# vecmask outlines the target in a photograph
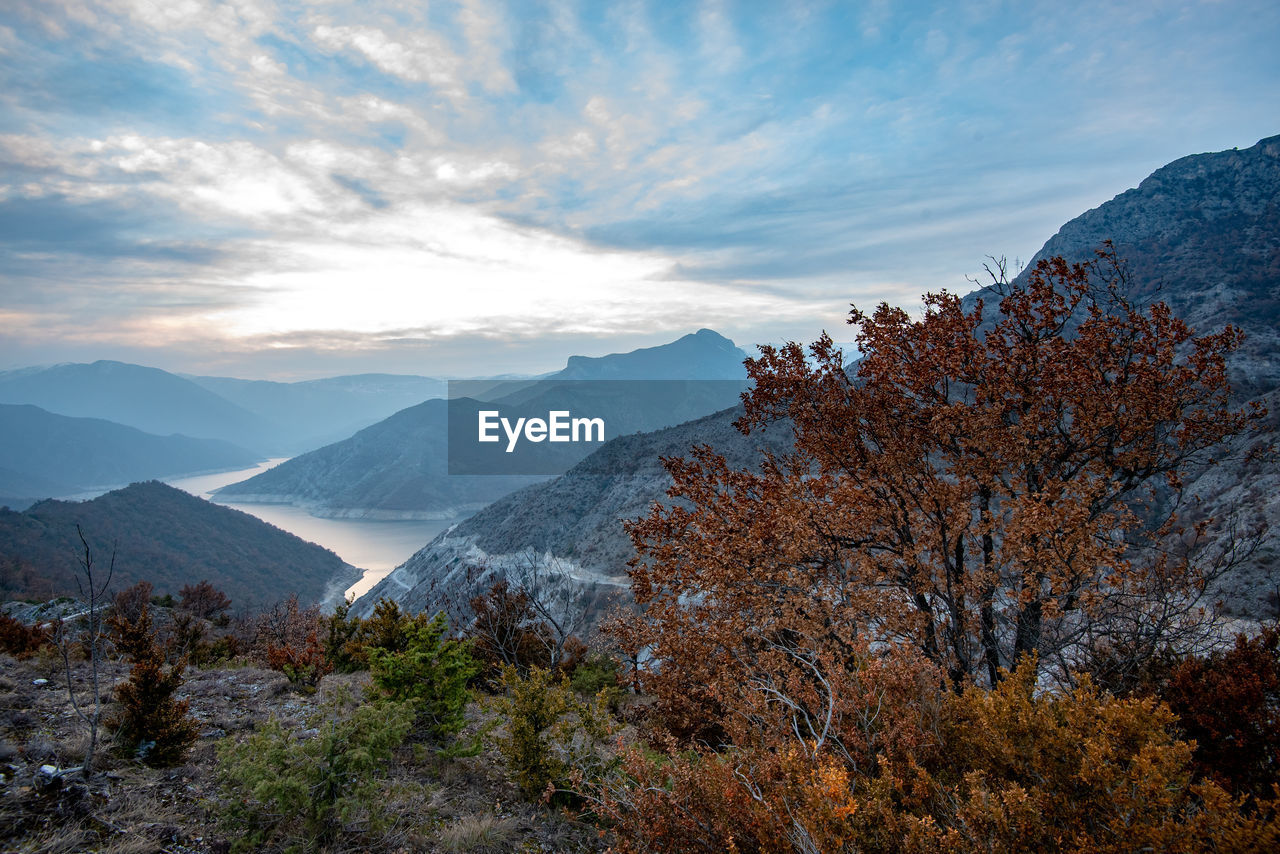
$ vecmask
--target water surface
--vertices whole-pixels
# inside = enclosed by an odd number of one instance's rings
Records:
[[[312,516],[304,509],[290,505],[239,503],[212,498],[212,492],[220,487],[243,480],[282,462],[288,458],[276,458],[242,470],[166,480],[168,484],[198,496],[247,513],[306,540],[330,549],[348,563],[364,570],[363,578],[347,590],[348,595],[360,596],[438,534],[460,520],[399,520],[331,519]]]

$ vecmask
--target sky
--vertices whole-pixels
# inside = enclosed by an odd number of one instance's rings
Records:
[[[843,320],[850,304],[916,306],[925,290],[969,291],[987,256],[1027,260],[1067,220],[1119,194],[1165,163],[1188,154],[1248,146],[1280,130],[1280,3],[1262,2],[706,2],[640,1],[273,2],[265,0],[0,0],[0,368],[110,358],[192,373],[289,380],[374,371],[450,376],[554,371],[571,355],[630,351],[709,326],[749,349],[755,343],[852,337]]]

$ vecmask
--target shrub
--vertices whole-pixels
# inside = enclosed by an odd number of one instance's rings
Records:
[[[313,687],[330,671],[330,664],[319,638],[323,630],[323,620],[317,607],[301,608],[295,595],[277,604],[257,618],[252,645],[254,655],[268,667],[284,673],[293,682]]]
[[[360,625],[357,637],[358,641],[366,648],[378,648],[393,652],[400,652],[407,648],[407,629],[415,618],[400,611],[398,604],[392,600],[383,599],[376,604],[373,614]]]
[[[18,658],[24,658],[32,655],[50,641],[48,635],[37,626],[28,626],[5,613],[0,613],[0,652],[10,654]]]
[[[368,664],[366,649],[361,638],[364,622],[357,616],[350,616],[351,601],[346,601],[337,607],[327,620],[324,644],[324,653],[331,667],[338,672],[349,673],[366,668]]]
[[[514,666],[523,674],[535,667],[552,669],[561,674],[571,674],[588,653],[587,646],[572,631],[581,621],[581,612],[576,611],[578,605],[567,598],[563,589],[553,588],[551,592],[543,591],[543,599],[535,598],[539,590],[522,586],[514,587],[506,580],[499,580],[484,594],[472,598],[468,604],[475,617],[467,632],[475,641],[475,655],[485,666],[487,678],[497,678],[506,666]],[[566,618],[566,611],[572,613],[572,618]]]
[[[606,653],[595,653],[584,658],[573,670],[570,683],[574,691],[581,695],[589,696],[604,695],[611,710],[616,711],[626,691],[620,685],[620,664],[616,659]]]
[[[178,607],[198,618],[212,621],[230,609],[232,603],[225,594],[216,588],[205,579],[194,585],[184,585],[180,591],[180,601]]]
[[[1159,693],[1177,715],[1184,734],[1196,744],[1194,756],[1198,771],[1234,792],[1268,797],[1280,776],[1280,628],[1271,625],[1252,639],[1240,634],[1231,649],[1202,658],[1190,658],[1175,667]]]
[[[408,641],[408,629],[414,622],[428,620],[424,615],[411,616],[401,611],[397,603],[384,598],[376,604],[373,614],[367,620],[350,614],[350,602],[344,602],[324,622],[324,654],[332,667],[340,672],[355,672],[369,667],[369,650],[376,648],[395,653],[405,651]]]
[[[590,702],[579,701],[565,676],[556,681],[551,671],[533,667],[526,676],[510,665],[503,670],[502,682],[507,694],[497,702],[498,711],[506,720],[506,734],[494,737],[495,744],[506,760],[511,776],[526,797],[563,802],[587,791],[597,785],[613,765],[612,759],[601,754],[600,747],[613,732],[606,694],[603,690]]]
[[[523,590],[512,590],[506,580],[495,582],[486,594],[473,597],[469,604],[475,618],[467,632],[474,640],[476,657],[485,664],[487,676],[498,678],[505,666],[514,666],[524,674],[532,667],[548,668],[551,663],[552,633],[550,627],[537,619],[530,596]]]
[[[155,638],[149,606],[149,586],[144,583],[116,597],[127,607],[117,607],[107,621],[117,647],[126,653],[132,664],[129,680],[116,686],[114,694],[120,709],[113,722],[118,745],[125,752],[152,766],[168,766],[180,762],[198,735],[195,723],[188,715],[189,702],[175,699],[175,693],[181,685],[185,659],[165,668],[166,656]]]
[[[268,644],[266,652],[266,663],[269,668],[282,672],[294,683],[314,688],[330,669],[330,665],[316,636],[313,632],[306,637],[301,644],[287,644],[278,646],[273,643]]]
[[[237,836],[232,850],[248,851],[286,840],[295,840],[294,850],[312,850],[328,846],[344,828],[358,821],[369,829],[381,826],[382,788],[377,778],[379,769],[410,730],[414,714],[412,703],[383,702],[361,705],[349,712],[349,695],[327,703],[308,721],[315,734],[307,738],[285,730],[276,718],[239,743],[229,740],[220,745],[218,775],[223,797],[223,821]]]
[[[960,852],[1270,851],[1280,840],[1274,800],[1252,817],[1241,815],[1239,803],[1213,783],[1192,783],[1191,746],[1174,737],[1172,713],[1155,699],[1116,699],[1086,684],[1069,694],[1036,696],[1033,666],[1020,668],[991,689],[971,685],[959,696],[938,688],[938,718],[918,731],[930,736],[904,752],[887,743],[874,762],[858,761],[860,754],[834,742],[791,738],[784,730],[761,731],[759,738],[714,751],[665,749],[657,757],[634,748],[626,754],[627,781],[605,791],[605,811],[617,825],[622,851],[877,851]],[[873,714],[888,717],[912,714],[888,693]]]
[[[470,652],[469,642],[446,637],[448,630],[447,617],[442,613],[429,620],[422,617],[405,622],[402,630],[404,649],[399,651],[373,646],[368,651],[373,684],[392,700],[413,702],[418,722],[434,740],[441,741],[462,729],[465,723],[465,707],[471,696],[466,685],[479,669]]]

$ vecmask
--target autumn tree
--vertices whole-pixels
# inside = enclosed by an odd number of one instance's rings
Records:
[[[623,850],[792,851],[1091,850],[1265,850],[1278,838],[1273,803],[1249,819],[1219,785],[1192,782],[1191,754],[1167,708],[1152,700],[1116,700],[1084,678],[1063,692],[1037,693],[1042,666],[1066,677],[1088,644],[1120,646],[1142,624],[1148,649],[1166,649],[1186,639],[1210,574],[1231,561],[1232,547],[1211,549],[1210,519],[1185,527],[1171,508],[1189,473],[1214,462],[1225,442],[1246,432],[1262,413],[1230,404],[1225,359],[1241,342],[1234,328],[1199,338],[1162,303],[1139,307],[1129,299],[1122,267],[1108,248],[1090,265],[1047,259],[1013,283],[997,272],[995,309],[945,293],[927,295],[919,319],[890,306],[850,313],[862,358],[851,368],[827,335],[812,346],[765,347],[747,366],[754,383],[738,426],[745,434],[772,425],[793,431],[793,451],[763,455],[757,470],[736,470],[708,446],[664,463],[673,480],[669,502],[628,526],[638,552],[630,572],[639,615],[612,625],[654,701],[645,745],[626,754],[627,776],[598,795],[602,810],[620,829]]]
[[[1193,467],[1213,462],[1214,450],[1262,415],[1229,403],[1225,358],[1242,340],[1233,327],[1199,338],[1161,302],[1142,307],[1129,300],[1123,268],[1108,248],[1090,265],[1043,259],[1022,279],[996,281],[997,311],[945,292],[926,295],[920,319],[884,304],[871,313],[850,311],[861,356],[852,371],[826,334],[806,351],[800,345],[766,346],[747,366],[753,381],[738,428],[746,433],[785,419],[794,431],[794,452],[764,456],[759,472],[734,471],[711,448],[697,448],[690,459],[666,459],[676,501],[630,526],[639,554],[632,573],[634,593],[649,617],[629,640],[653,647],[655,662],[672,662],[655,683],[671,706],[691,707],[721,695],[722,682],[751,674],[760,655],[777,653],[804,671],[826,653],[840,659],[858,634],[914,645],[958,687],[973,677],[992,684],[1023,660],[1047,661],[1096,634],[1120,600],[1129,613],[1149,596],[1196,596],[1206,580],[1192,555],[1165,546],[1206,530],[1180,531],[1176,517],[1155,511]]]
[[[184,585],[180,591],[180,599],[179,608],[201,619],[213,620],[230,609],[232,603],[227,596],[206,580],[201,580],[197,585]]]

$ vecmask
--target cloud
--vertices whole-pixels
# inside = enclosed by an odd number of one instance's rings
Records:
[[[1122,191],[1174,156],[1250,143],[1273,132],[1280,105],[1280,10],[1265,1],[1227,8],[1185,0],[1160,11],[1095,2],[1010,8],[1000,4],[727,4],[719,2],[595,4],[448,0],[424,4],[335,0],[301,9],[267,0],[53,0],[0,10],[0,310],[25,312],[24,348],[42,334],[51,342],[105,315],[119,321],[98,336],[121,348],[187,342],[185,351],[331,353],[345,345],[364,354],[462,352],[462,341],[586,341],[608,335],[641,338],[701,324],[756,336],[813,335],[850,301],[884,298],[908,302],[926,288],[959,287],[987,253],[1029,256],[1064,221]]]

